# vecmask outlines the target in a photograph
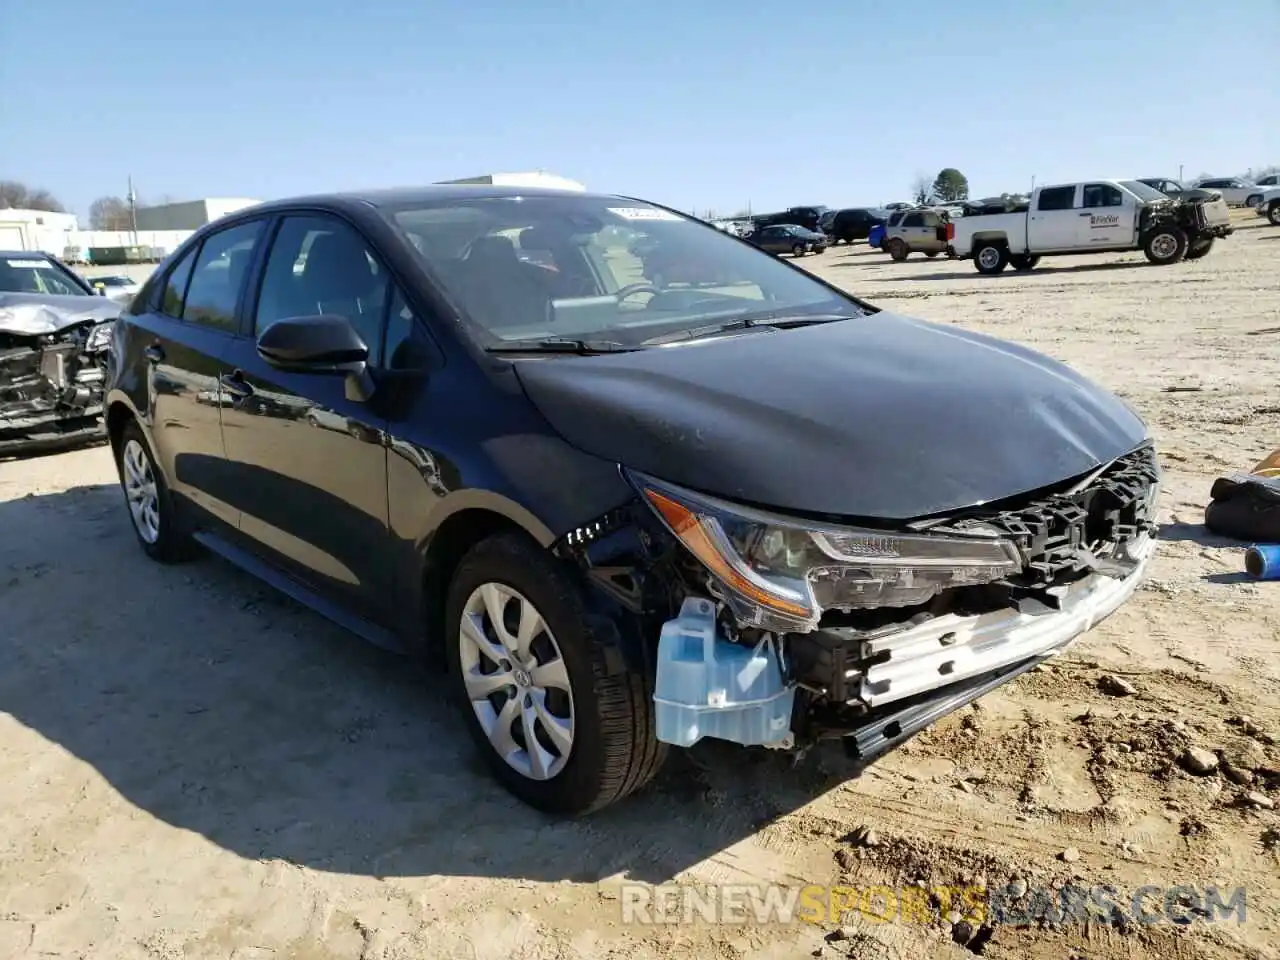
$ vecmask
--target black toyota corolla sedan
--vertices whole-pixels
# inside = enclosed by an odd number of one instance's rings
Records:
[[[668,748],[710,737],[790,751],[832,738],[866,761],[1060,650],[1131,596],[1152,553],[1158,465],[1143,421],[1124,403],[1060,364],[1012,343],[886,313],[713,227],[640,199],[516,188],[453,185],[278,201],[249,208],[204,227],[160,266],[117,321],[111,343],[106,418],[129,513],[143,551],[167,563],[210,549],[370,641],[442,664],[467,726],[499,778],[522,800],[545,810],[579,815],[623,798],[654,776]],[[648,277],[646,262],[681,265]]]

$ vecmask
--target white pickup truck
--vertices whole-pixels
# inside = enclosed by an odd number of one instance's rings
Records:
[[[1004,212],[987,205],[955,219],[949,253],[962,258],[972,258],[979,272],[994,275],[1010,265],[1021,271],[1033,269],[1041,256],[1142,250],[1150,262],[1161,265],[1205,256],[1216,238],[1232,234],[1228,205],[1219,198],[1174,199],[1137,180],[1098,180],[1038,187],[1028,202]]]

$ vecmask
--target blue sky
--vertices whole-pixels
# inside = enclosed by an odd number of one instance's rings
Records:
[[[593,189],[633,194],[701,213],[811,203],[850,205],[904,199],[916,174],[958,166],[977,196],[1027,188],[1030,182],[1104,176],[1226,175],[1280,161],[1280,0],[1111,0],[870,3],[863,0],[757,4],[712,0],[575,3],[565,0],[483,0],[450,4],[422,0],[222,0],[209,4],[128,0],[27,3],[0,1],[0,177],[50,189],[78,213],[103,194],[122,195],[131,174],[142,199],[244,196],[264,199],[321,190],[409,184],[504,170],[545,169],[581,180]]]

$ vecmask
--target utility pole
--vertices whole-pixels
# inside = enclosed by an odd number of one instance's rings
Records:
[[[137,237],[136,198],[131,175],[128,180],[128,193],[127,197],[130,211],[132,240],[132,245],[136,246],[138,241]]]
[[[1179,174],[1178,179],[1181,183],[1183,179],[1183,164],[1179,164]]]

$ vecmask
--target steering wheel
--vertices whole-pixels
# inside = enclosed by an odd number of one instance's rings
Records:
[[[661,292],[658,287],[648,282],[639,282],[624,286],[614,295],[619,303],[635,294],[647,292],[656,295]]]

